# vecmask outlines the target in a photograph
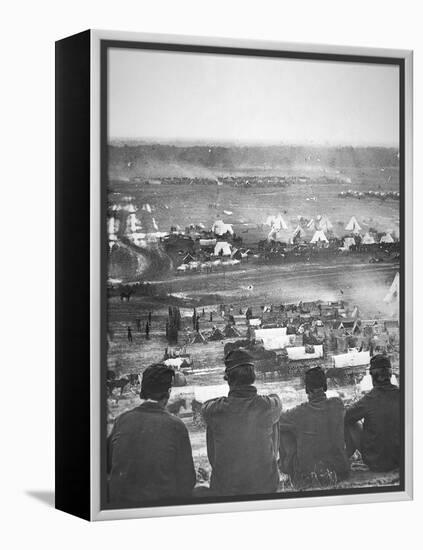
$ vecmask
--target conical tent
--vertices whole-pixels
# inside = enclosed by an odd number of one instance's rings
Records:
[[[327,243],[329,242],[325,235],[323,231],[320,230],[316,230],[310,242],[310,243],[315,244],[313,243],[323,242]]]
[[[277,231],[282,230],[287,230],[288,226],[283,218],[281,214],[280,214],[276,216],[270,215],[266,218],[266,220],[265,224],[270,226],[272,229]]]
[[[290,244],[292,243],[292,235],[286,230],[278,230],[274,228],[273,227],[269,233],[268,238],[269,241],[277,241],[281,243],[285,243]]]
[[[389,290],[385,297],[383,301],[386,303],[391,303],[395,301],[396,300],[398,300],[399,296],[400,285],[399,272],[397,272]]]
[[[224,336],[228,338],[239,337],[240,337],[240,333],[238,331],[235,327],[231,325],[227,325],[225,328],[224,332]]]
[[[287,224],[286,223],[282,217],[280,213],[275,219],[274,223],[274,227],[278,230],[287,230],[288,228]]]
[[[357,232],[361,231],[361,227],[358,223],[357,218],[356,220],[355,216],[352,216],[350,220],[347,225],[346,224],[345,230],[350,231],[354,233],[359,233]]]
[[[299,225],[297,225],[297,226],[293,233],[292,238],[294,239],[298,239],[305,238],[306,234],[306,233],[303,228]]]
[[[215,328],[212,333],[209,337],[208,340],[211,341],[216,341],[224,339],[224,334],[217,328]]]
[[[344,249],[349,250],[351,247],[356,245],[355,239],[352,237],[346,237],[344,240]]]
[[[230,256],[231,254],[231,244],[225,241],[220,241],[216,243],[214,250],[214,255],[217,256]]]
[[[380,242],[381,243],[394,243],[394,240],[390,233],[387,233],[381,237]]]
[[[364,236],[361,242],[361,244],[367,245],[374,244],[375,244],[375,240],[373,236],[368,232],[364,235]]]
[[[311,231],[315,231],[317,229],[316,224],[314,219],[311,219],[307,224],[307,229]]]
[[[318,229],[324,231],[324,232],[328,232],[333,230],[333,225],[327,216],[322,216],[319,221],[318,224]]]
[[[206,342],[206,340],[202,333],[199,331],[200,332],[196,332],[191,342],[191,344],[200,344],[198,343],[205,344]]]

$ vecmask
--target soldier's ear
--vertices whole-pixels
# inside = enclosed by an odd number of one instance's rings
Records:
[[[223,378],[225,381],[228,381],[228,377],[226,373]]]

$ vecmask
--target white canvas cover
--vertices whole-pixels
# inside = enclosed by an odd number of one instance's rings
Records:
[[[362,240],[362,244],[368,245],[372,244],[376,244],[376,243],[374,238],[368,231],[364,236]]]
[[[284,349],[290,342],[290,337],[286,333],[286,327],[281,328],[261,329],[255,330],[255,338],[258,340],[262,340],[264,348],[267,350]]]
[[[231,224],[227,224],[225,223],[221,220],[216,220],[218,221],[215,221],[212,227],[212,231],[217,235],[219,236],[223,235],[228,232],[233,235],[233,228]]]
[[[279,230],[274,227],[273,227],[269,233],[268,236],[268,240],[278,241],[278,242],[290,244],[292,243],[292,235],[286,230],[282,230],[284,229]]]
[[[282,217],[280,213],[275,219],[274,226],[277,230],[287,230],[288,228],[287,224],[286,223]]]
[[[164,361],[164,364],[167,366],[173,367],[174,368],[179,369],[184,362],[185,360],[185,358],[177,357],[173,358],[169,358]]]
[[[371,376],[369,372],[366,372],[365,376],[364,376],[359,385],[360,391],[363,392],[367,392],[372,390],[373,388],[373,384]]]
[[[140,228],[141,230],[141,223],[138,219],[135,213],[131,213],[127,216],[126,225],[126,232],[127,234],[136,233]]]
[[[200,246],[214,246],[216,243],[217,242],[216,239],[200,239],[199,242]]]
[[[345,250],[349,250],[350,248],[356,244],[355,241],[356,240],[352,237],[346,237],[344,240],[344,248]]]
[[[361,366],[370,364],[370,352],[366,351],[360,352],[354,349],[347,353],[333,356],[333,366],[336,368],[344,368],[348,367]]]
[[[224,256],[230,256],[231,254],[231,244],[225,241],[220,241],[222,242],[217,242],[214,249],[214,255],[218,256],[218,255],[222,254]]]
[[[394,243],[394,240],[390,233],[387,233],[381,237],[380,242],[381,243]]]
[[[399,276],[399,272],[397,272],[392,283],[390,288],[383,301],[386,303],[391,303],[398,299],[399,295],[400,281]]]
[[[327,243],[329,242],[324,232],[320,230],[316,230],[310,242],[313,244],[319,242],[323,242]]]
[[[261,326],[261,319],[257,318],[250,318],[249,321],[249,325],[253,327]]]
[[[333,230],[333,225],[327,216],[322,216],[324,217],[321,217],[318,223],[317,228],[325,232],[328,232]]]
[[[298,224],[293,233],[293,238],[303,238],[307,235],[306,234],[303,228],[299,225]]]
[[[287,347],[286,350],[288,355],[288,359],[295,361],[299,360],[310,359],[317,359],[323,357],[323,345],[314,345],[314,353],[306,353],[306,349],[305,346],[299,346]]]
[[[352,216],[350,220],[347,225],[346,224],[345,230],[355,233],[358,233],[360,230],[361,232],[361,227],[358,222],[354,215]]]

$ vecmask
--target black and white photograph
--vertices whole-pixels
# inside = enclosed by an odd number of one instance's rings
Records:
[[[102,376],[102,507],[112,509],[400,491],[404,488],[404,373],[402,335],[404,237],[401,63],[390,58],[237,50],[167,47],[110,41],[102,46],[102,167],[104,268],[104,316]]]

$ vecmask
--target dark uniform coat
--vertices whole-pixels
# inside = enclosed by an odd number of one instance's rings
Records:
[[[363,431],[361,443],[361,452],[364,463],[368,465],[371,470],[378,471],[388,471],[399,467],[401,450],[400,437],[400,390],[394,385],[389,383],[375,387],[360,400],[347,409],[345,418],[346,430],[354,423],[363,419]]]
[[[289,474],[294,481],[305,479],[312,474],[324,475],[328,472],[334,472],[340,480],[348,476],[349,466],[345,450],[344,433],[344,406],[342,400],[338,398],[328,398],[322,390],[311,397],[309,401],[283,413],[280,419],[280,450],[281,468],[283,472]]]
[[[187,429],[182,421],[165,410],[158,403],[146,401],[140,406],[119,416],[116,420],[108,441],[109,497],[110,502],[119,505],[135,505],[154,500],[190,496],[196,480],[192,456],[191,446]]]
[[[203,405],[202,414],[207,426],[207,451],[212,470],[210,487],[213,492],[220,495],[271,493],[277,490],[279,479],[277,464],[278,440],[278,422],[282,407],[278,395],[258,396],[255,386],[241,386],[230,391],[228,397],[209,400]]]

